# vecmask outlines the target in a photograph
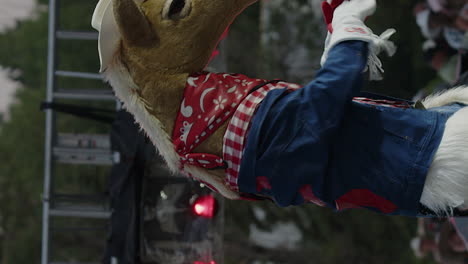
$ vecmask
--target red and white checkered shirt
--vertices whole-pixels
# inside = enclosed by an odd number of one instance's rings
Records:
[[[282,82],[268,84],[249,94],[239,105],[232,118],[224,135],[223,148],[223,159],[227,164],[225,184],[233,190],[238,192],[238,176],[244,148],[251,121],[257,107],[265,97],[270,90],[277,89],[286,88],[291,91],[300,88],[300,85]],[[362,97],[356,97],[352,100],[359,103],[401,108],[409,108],[410,106],[406,102],[370,99]]]
[[[295,90],[301,87],[299,85],[283,82],[277,82],[268,84],[251,93],[241,102],[233,116],[228,126],[224,136],[223,147],[223,158],[227,165],[225,183],[234,191],[239,191],[238,186],[238,176],[246,139],[250,125],[249,125],[257,107],[262,101],[264,99],[268,92],[274,89],[281,89],[286,88],[289,90]]]

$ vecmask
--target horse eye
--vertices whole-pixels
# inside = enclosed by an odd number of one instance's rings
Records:
[[[164,17],[174,20],[180,19],[186,16],[187,16],[190,11],[190,0],[172,0],[172,1],[169,6],[168,11],[165,7]]]
[[[185,6],[186,3],[185,0],[174,0],[171,5],[169,10],[168,17],[171,18],[172,18],[177,15],[180,14]]]

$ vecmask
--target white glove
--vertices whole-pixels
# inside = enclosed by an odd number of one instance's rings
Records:
[[[351,0],[349,1],[345,1],[335,9],[332,23],[333,33],[328,33],[325,43],[325,48],[321,60],[321,65],[323,66],[327,59],[329,51],[340,42],[351,40],[361,40],[369,43],[369,54],[368,67],[370,70],[370,80],[377,80],[381,79],[382,65],[377,56],[383,49],[391,56],[393,55],[396,49],[395,45],[387,39],[396,31],[394,30],[387,30],[380,36],[374,35],[373,33],[364,23],[365,18],[373,14],[376,9],[376,0]]]
[[[338,6],[334,12],[334,15],[332,23],[338,23],[342,20],[350,17],[354,17],[362,22],[368,17],[374,14],[376,10],[376,0],[345,0],[342,4]]]

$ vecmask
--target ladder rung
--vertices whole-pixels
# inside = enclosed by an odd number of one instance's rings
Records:
[[[106,209],[101,206],[61,206],[54,209],[51,209],[49,213],[51,216],[64,217],[72,217],[87,218],[106,219],[110,218],[111,212],[110,210]]]
[[[74,154],[81,154],[100,155],[112,155],[110,149],[92,148],[84,148],[76,147],[78,148],[66,147],[55,147],[54,149],[54,153],[64,153],[69,154],[67,153]]]
[[[53,198],[54,202],[90,202],[103,201],[107,201],[108,197],[107,195],[98,193],[99,194],[69,194],[55,193],[54,195],[53,193]]]
[[[48,264],[101,264],[98,262],[51,262]]]
[[[94,32],[78,31],[71,31],[59,30],[61,31],[56,31],[56,36],[58,39],[62,39],[81,40],[97,40],[99,35],[98,32]]]
[[[56,141],[57,147],[70,148],[76,148],[99,149],[111,149],[110,134],[92,134],[70,133],[59,133]]]
[[[79,148],[75,148],[55,147],[53,150],[54,157],[57,162],[68,164],[83,164],[106,165],[111,165],[120,161],[120,156],[118,152],[112,152],[108,149],[101,149]]]
[[[51,231],[60,232],[83,232],[96,231],[100,231],[107,230],[108,228],[108,226],[99,226],[95,227],[51,227]]]
[[[112,91],[110,90],[103,90],[105,89],[97,90],[78,90],[64,89],[60,89],[54,93],[54,98],[59,99],[70,99],[91,100],[114,100],[116,99]]]
[[[70,77],[87,79],[102,80],[102,76],[100,74],[96,73],[79,72],[69,71],[64,71],[59,70],[55,71],[55,73],[56,76],[66,77]]]

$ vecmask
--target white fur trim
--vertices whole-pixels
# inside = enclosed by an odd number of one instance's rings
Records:
[[[458,111],[448,119],[440,145],[436,153],[428,173],[420,202],[438,214],[451,213],[449,208],[454,208],[468,204],[468,107],[464,107]],[[432,96],[423,101],[426,107],[437,107],[457,102],[468,103],[468,87],[460,87],[449,90],[444,93]]]
[[[216,191],[223,195],[225,197],[229,199],[240,199],[240,195],[237,193],[231,190],[223,183],[219,181],[215,180],[214,180],[217,176],[211,174],[207,171],[204,169],[197,167],[189,165],[186,165],[184,169],[185,172],[191,174],[194,178],[210,184],[217,189]]]
[[[468,86],[461,86],[459,87],[450,89],[441,93],[434,94],[429,96],[422,101],[423,105],[427,108],[431,108],[438,107],[446,105],[449,105],[457,102],[461,103],[468,104]]]
[[[113,88],[117,96],[124,104],[124,108],[134,115],[135,120],[147,134],[166,162],[172,173],[180,172],[180,158],[177,153],[170,137],[159,120],[149,113],[146,109],[144,100],[135,93],[131,92],[133,90],[138,90],[138,86],[134,82],[126,69],[121,63],[119,58],[114,58],[114,60],[103,74],[105,80],[109,82]],[[228,188],[221,180],[217,180],[216,176],[210,173],[206,170],[197,168],[192,166],[185,166],[185,172],[191,174],[194,178],[199,179],[210,184],[218,190],[220,194],[230,199],[239,199],[239,195]]]

